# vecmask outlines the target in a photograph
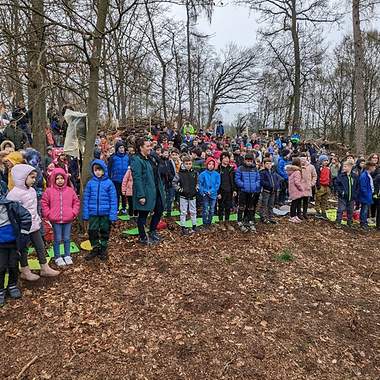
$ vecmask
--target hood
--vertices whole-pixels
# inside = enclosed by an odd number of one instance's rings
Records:
[[[15,147],[14,143],[10,140],[4,140],[0,145],[0,149],[2,152],[5,148],[5,145],[11,145],[12,148],[15,149]]]
[[[124,147],[126,151],[127,149],[125,142],[121,140],[120,140],[116,142],[115,147],[115,154],[118,154],[118,150],[121,146],[125,146]],[[126,152],[125,153],[126,155]]]
[[[41,161],[41,154],[36,150],[32,148],[27,148],[25,152],[25,159],[29,165],[30,164],[32,166],[37,167],[40,165]]]
[[[205,162],[205,167],[207,171],[207,168],[209,162],[214,162],[214,169],[215,171],[218,167],[218,163],[217,160],[212,157],[208,157]]]
[[[295,165],[286,165],[285,168],[286,171],[289,172],[293,173],[293,172],[297,171],[301,171],[301,168]]]
[[[16,151],[17,152],[12,152],[5,157],[5,161],[6,160],[10,161],[13,165],[14,166],[20,164],[22,164],[24,161],[22,154],[20,152]]]
[[[54,186],[54,187],[59,189],[59,188],[55,183],[55,182],[57,175],[61,175],[64,177],[65,181],[65,183],[63,187],[61,188],[65,188],[67,186],[68,182],[68,176],[66,172],[61,168],[55,168],[52,172],[49,179],[49,186]]]
[[[15,186],[16,187],[24,189],[28,189],[27,188],[25,184],[26,179],[31,172],[36,170],[33,166],[25,164],[18,164],[12,168],[11,172]]]
[[[98,165],[103,168],[104,174],[102,178],[103,179],[107,179],[108,177],[108,169],[106,164],[103,160],[97,159],[96,159],[91,162],[91,170],[94,179],[98,179],[94,174],[93,169],[94,165]]]

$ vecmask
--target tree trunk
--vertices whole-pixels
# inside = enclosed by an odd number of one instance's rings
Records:
[[[84,186],[91,177],[91,171],[90,164],[93,158],[94,148],[98,127],[98,116],[99,94],[99,76],[101,53],[103,42],[103,35],[106,24],[106,19],[109,9],[109,4],[110,0],[97,0],[97,17],[96,28],[93,33],[93,48],[91,57],[89,63],[90,68],[89,79],[89,89],[87,107],[88,120],[87,135],[83,162],[82,177],[82,182]]]
[[[188,0],[186,2],[186,8],[187,18],[186,22],[187,44],[187,54],[188,76],[188,80],[189,102],[189,118],[190,122],[193,122],[194,114],[194,108],[193,87],[192,76],[191,53],[191,42],[190,37],[191,33],[190,26],[191,17],[190,12],[190,5]]]
[[[365,154],[365,139],[366,133],[365,129],[364,88],[364,63],[363,44],[360,23],[360,0],[353,0],[352,5],[353,34],[354,40],[355,70],[355,102],[356,110],[355,133],[355,148],[357,154]]]
[[[300,102],[301,98],[300,94],[301,82],[301,67],[300,48],[298,30],[297,20],[296,5],[296,0],[292,0],[292,26],[291,28],[293,44],[294,56],[295,65],[294,82],[294,109],[291,133],[300,133]]]
[[[32,112],[32,117],[33,147],[39,151],[43,157],[46,153],[46,138],[45,129],[47,120],[46,119],[46,98],[44,85],[46,72],[44,68],[45,62],[45,39],[44,10],[44,0],[32,0],[31,30],[30,59],[29,71],[30,83],[30,91],[31,99],[29,100],[30,108]]]

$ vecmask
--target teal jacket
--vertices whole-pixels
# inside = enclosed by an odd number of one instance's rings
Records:
[[[161,197],[163,204],[165,204],[165,196],[162,182],[158,170],[158,163],[155,158],[151,156],[146,158],[139,154],[137,154],[132,157],[130,166],[132,171],[133,183],[133,207],[135,210],[146,211],[153,211],[155,207],[157,194],[157,189],[156,187],[153,167],[157,170],[158,191]],[[143,198],[146,199],[145,205],[141,205],[139,200]]]

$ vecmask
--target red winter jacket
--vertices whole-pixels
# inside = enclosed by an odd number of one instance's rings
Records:
[[[50,181],[50,186],[44,193],[41,200],[42,212],[43,217],[53,223],[62,224],[70,223],[79,215],[80,209],[80,202],[75,192],[71,187],[67,186],[68,180],[68,175],[62,168],[55,168],[51,174]],[[58,187],[55,182],[57,174],[63,175],[65,182],[64,186]]]

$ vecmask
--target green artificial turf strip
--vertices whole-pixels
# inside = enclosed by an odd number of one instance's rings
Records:
[[[237,215],[236,213],[230,215],[230,221],[237,221]],[[212,224],[218,223],[219,222],[219,218],[218,216],[214,216],[212,222]],[[185,226],[188,227],[192,227],[192,223],[190,219],[186,221]],[[197,218],[197,226],[199,226],[203,224],[201,216],[200,218]],[[256,219],[260,219],[260,215],[256,213],[255,218]],[[180,221],[175,222],[179,225],[181,225],[180,222]]]
[[[128,221],[130,220],[130,216],[128,215],[120,215],[119,214],[118,219],[124,221]]]
[[[330,209],[326,211],[327,216],[330,221],[335,222],[337,217],[337,210],[335,209]],[[345,225],[347,224],[347,222],[346,220],[342,220],[342,224]],[[369,224],[370,227],[374,227],[377,225],[373,224]],[[356,220],[353,220],[354,223],[360,223]]]
[[[127,230],[126,230],[121,233],[124,235],[135,236],[139,234],[138,229],[139,228],[135,228]]]
[[[77,243],[71,242],[70,247],[70,253],[76,253],[80,252],[80,250],[76,244]],[[48,249],[47,252],[49,256],[50,257],[54,257],[54,252],[53,247],[52,247]],[[62,244],[60,244],[60,253],[62,257],[64,254],[64,245]]]
[[[171,217],[173,217],[180,216],[180,211],[176,210],[173,210],[171,213]],[[164,215],[167,216],[167,214],[165,211]]]
[[[38,259],[29,259],[28,261],[28,265],[31,270],[40,270],[41,268]],[[51,259],[50,257],[47,257],[47,263],[49,263]]]

